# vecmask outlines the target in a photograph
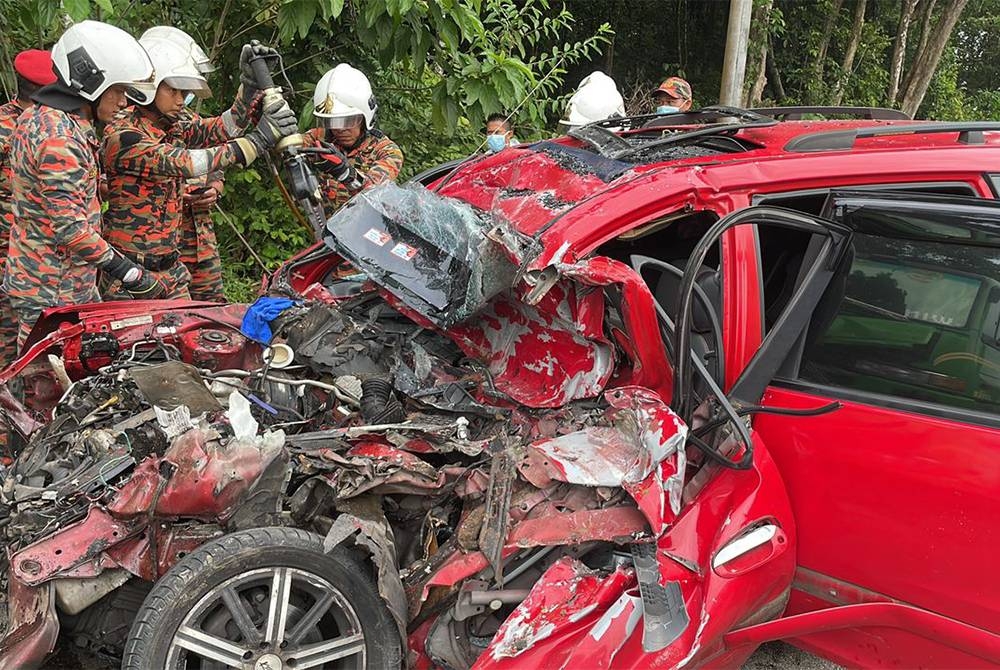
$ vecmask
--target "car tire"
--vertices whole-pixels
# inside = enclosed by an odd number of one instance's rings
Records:
[[[232,533],[206,544],[182,559],[156,583],[142,605],[131,628],[122,661],[122,670],[148,670],[152,668],[213,668],[234,667],[257,668],[400,668],[401,648],[398,629],[373,584],[370,571],[342,547],[325,554],[322,536],[293,528],[269,527]]]

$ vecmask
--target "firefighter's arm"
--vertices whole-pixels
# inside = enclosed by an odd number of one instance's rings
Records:
[[[144,177],[167,176],[178,176],[186,178],[199,177],[235,164],[243,164],[243,154],[235,142],[228,142],[210,148],[198,149],[187,149],[161,143],[133,130],[124,130],[106,135],[102,154],[107,171]]]
[[[242,136],[244,128],[236,128],[232,134],[222,116],[210,117],[203,117],[195,115],[181,125],[183,129],[182,135],[185,144],[189,149],[208,148],[223,144],[236,137]]]
[[[359,190],[389,181],[394,181],[398,176],[401,170],[403,162],[402,152],[394,142],[386,140],[374,160],[369,164],[356,166],[361,178],[362,186]]]
[[[90,149],[77,142],[63,138],[50,138],[42,141],[39,150],[39,163],[41,167],[38,174],[43,214],[50,224],[55,243],[79,261],[94,264],[111,255],[111,248],[101,235],[96,225],[99,221],[99,207],[96,197],[97,179],[96,166],[89,155]]]
[[[232,106],[222,114],[220,118],[229,137],[233,138],[242,135],[246,129],[256,124],[259,120],[261,113],[263,97],[263,92],[256,89],[248,88],[241,84]]]

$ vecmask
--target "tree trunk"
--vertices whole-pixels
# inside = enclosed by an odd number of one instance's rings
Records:
[[[765,46],[762,50],[761,54],[760,65],[757,75],[753,82],[747,98],[747,106],[753,108],[761,105],[764,90],[767,83],[767,63],[769,56]]]
[[[923,12],[921,19],[921,35],[919,44],[917,50],[918,54],[923,52],[927,46],[931,31],[931,24],[933,19],[933,15],[936,4],[936,0],[924,0]]]
[[[853,65],[862,36],[867,0],[857,0],[849,40],[843,58],[840,75],[834,87],[831,104],[836,106],[841,104],[846,84],[852,73]]]
[[[750,43],[751,45],[750,62],[747,67],[749,75],[748,80],[752,82],[747,99],[749,108],[760,104],[767,79],[768,40],[770,28],[770,15],[773,5],[773,0],[764,0],[755,4],[752,17]]]
[[[899,91],[901,77],[906,51],[906,46],[908,34],[918,0],[901,0],[900,18],[897,30],[897,34],[893,47],[890,66],[890,80],[886,98],[888,103],[892,105],[896,103]]]
[[[779,70],[777,66],[776,55],[773,44],[769,40],[768,45],[768,57],[766,58],[767,80],[770,85],[774,97],[775,103],[780,105],[784,100],[786,96]]]
[[[814,85],[810,94],[812,98],[812,93],[823,89],[822,82],[827,54],[833,31],[844,0],[833,0],[829,14],[826,18],[817,51],[816,58],[813,64],[812,81]],[[814,98],[809,102],[817,102]]]
[[[926,51],[931,32],[931,27],[933,15],[936,4],[936,0],[918,0],[918,4],[920,15],[920,39],[916,49],[913,61],[903,77],[903,82],[897,94],[897,103],[905,90],[910,86],[912,78],[913,70],[918,58]]]
[[[901,111],[914,117],[922,102],[930,82],[938,66],[946,46],[968,0],[949,0],[934,28],[933,33],[927,41],[927,47],[918,52],[908,77],[908,84],[903,92],[901,103]]]
[[[753,4],[752,0],[730,0],[729,16],[719,100],[721,105],[740,107],[743,103],[743,97],[748,44]]]

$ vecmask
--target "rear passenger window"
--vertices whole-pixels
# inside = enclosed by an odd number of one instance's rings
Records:
[[[933,221],[909,218],[893,220],[878,221],[887,230],[904,222],[908,229],[903,239],[859,232],[854,236],[854,251],[814,313],[807,337],[799,377],[805,381],[967,409],[997,413],[1000,408],[1000,249],[981,233]]]
[[[753,198],[753,204],[765,204],[773,206],[782,207],[818,216],[822,210],[830,189],[817,189],[815,190],[770,194],[759,194]],[[925,194],[971,196],[977,197],[978,193],[968,183],[950,182],[939,183],[917,183],[850,186],[850,190],[907,192],[918,194]]]

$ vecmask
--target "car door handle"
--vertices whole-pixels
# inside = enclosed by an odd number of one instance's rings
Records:
[[[754,568],[783,551],[786,545],[786,537],[780,527],[773,523],[766,523],[741,534],[731,540],[718,551],[712,561],[713,570],[721,574],[725,573],[729,576],[742,573]],[[755,549],[769,545],[771,550],[762,554],[759,559],[746,564],[741,561],[738,566],[732,563]]]

